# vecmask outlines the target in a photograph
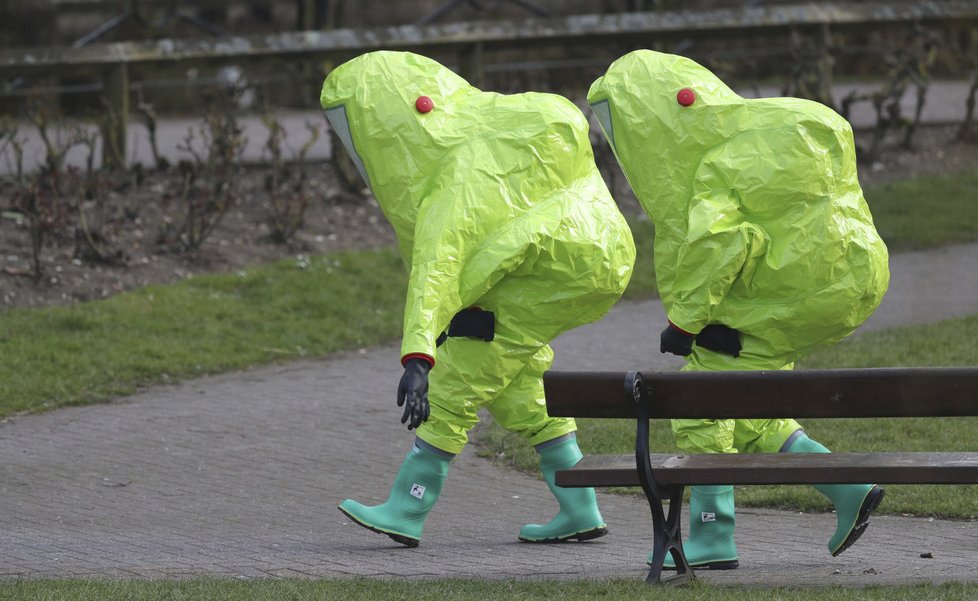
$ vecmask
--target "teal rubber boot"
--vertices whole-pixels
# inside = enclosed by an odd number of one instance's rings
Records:
[[[547,524],[529,524],[522,527],[518,539],[525,542],[542,543],[562,542],[573,539],[581,541],[597,538],[605,535],[608,531],[597,505],[594,488],[563,488],[555,485],[555,471],[563,469],[569,469],[578,463],[583,456],[574,437],[569,437],[552,444],[544,443],[537,447],[540,457],[540,469],[549,487],[559,504],[559,513]]]
[[[735,523],[734,490],[733,486],[693,486],[691,490],[689,536],[683,544],[684,553],[691,567],[697,569],[727,570],[737,568],[739,564],[734,538]],[[676,570],[671,554],[667,554],[663,568]],[[651,564],[651,552],[646,561]]]
[[[837,527],[827,546],[833,557],[847,550],[863,533],[869,524],[869,517],[883,499],[884,491],[880,486],[869,484],[845,484],[841,485],[813,485],[817,490],[831,500],[835,507],[837,519]],[[827,448],[802,433],[784,450],[794,453],[831,453]]]
[[[387,535],[397,542],[410,547],[417,547],[420,542],[425,518],[436,502],[448,472],[448,468],[453,456],[442,456],[428,449],[415,445],[405,458],[393,484],[387,502],[376,506],[365,506],[351,499],[344,500],[338,508],[357,523],[373,531]]]

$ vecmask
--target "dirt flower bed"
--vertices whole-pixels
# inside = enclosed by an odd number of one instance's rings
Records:
[[[43,277],[36,281],[32,276],[31,238],[24,218],[12,209],[13,181],[0,181],[0,312],[15,307],[40,307],[103,298],[148,284],[171,283],[203,273],[231,273],[251,265],[285,258],[394,244],[394,235],[374,199],[342,192],[328,164],[307,164],[304,196],[308,201],[301,228],[286,242],[273,240],[272,209],[268,185],[271,168],[260,166],[239,166],[233,178],[234,190],[227,212],[199,247],[188,252],[164,243],[164,232],[173,229],[184,216],[179,203],[181,176],[179,169],[146,173],[139,185],[128,179],[108,182],[100,213],[96,216],[103,257],[94,258],[75,223],[69,223],[47,239],[41,253]],[[915,136],[913,150],[900,149],[895,141],[876,162],[860,164],[860,177],[864,186],[924,175],[978,169],[978,145],[954,142],[955,127],[923,127]],[[626,215],[639,210],[620,173],[616,179],[616,195]]]
[[[274,241],[271,202],[266,183],[270,170],[262,167],[241,167],[236,174],[234,199],[216,227],[198,248],[187,253],[167,246],[162,239],[164,228],[170,228],[182,218],[175,195],[180,186],[180,175],[175,171],[148,173],[139,188],[120,182],[107,196],[100,220],[106,259],[93,259],[84,242],[68,235],[52,236],[41,253],[44,276],[34,281],[30,238],[25,220],[6,207],[0,227],[0,309],[61,305],[101,298],[150,284],[175,282],[198,274],[234,272],[251,265],[292,257],[393,244],[394,234],[373,198],[340,193],[326,164],[307,166],[306,196],[310,199],[300,228],[288,242]],[[9,185],[0,192],[7,199],[13,194]]]

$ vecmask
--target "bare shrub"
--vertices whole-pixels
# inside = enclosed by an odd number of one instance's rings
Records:
[[[152,104],[144,102],[138,102],[134,115],[143,123],[147,130],[149,146],[157,169],[164,170],[170,167],[169,161],[159,153],[157,135],[157,130],[158,116]]]
[[[125,263],[125,255],[112,240],[107,227],[110,209],[107,205],[108,192],[114,185],[112,177],[115,172],[108,169],[96,169],[94,165],[98,141],[104,139],[100,133],[92,131],[82,133],[79,138],[79,142],[87,151],[86,165],[80,188],[81,196],[77,202],[77,219],[74,230],[75,234],[75,242],[74,257],[85,262],[115,265]]]
[[[218,225],[235,200],[237,192],[236,173],[240,166],[240,156],[246,141],[238,117],[237,88],[218,89],[208,97],[203,124],[195,130],[192,126],[177,148],[191,156],[191,160],[184,160],[179,163],[180,183],[176,198],[177,224],[168,218],[161,227],[159,240],[165,247],[183,253],[197,250]],[[168,195],[160,199],[165,211],[174,199]]]
[[[311,122],[305,123],[310,138],[293,154],[293,161],[290,165],[284,155],[285,131],[280,121],[266,113],[262,119],[270,133],[264,149],[271,161],[271,171],[265,179],[264,186],[269,195],[270,214],[268,221],[271,229],[270,240],[283,243],[289,241],[303,224],[304,215],[309,203],[309,198],[306,188],[307,179],[305,157],[321,135],[319,126]]]
[[[0,156],[6,159],[14,172],[16,179],[20,180],[23,175],[23,140],[18,138],[19,130],[17,123],[10,117],[4,115],[0,117]]]
[[[30,177],[22,178],[14,190],[11,199],[11,208],[23,216],[27,226],[31,245],[32,261],[33,269],[31,274],[35,282],[39,282],[44,275],[42,251],[49,238],[63,233],[67,222],[67,212],[65,204],[55,186],[56,179],[50,173],[41,171]]]
[[[978,66],[973,70],[972,80],[966,102],[966,112],[965,117],[956,135],[957,140],[973,142],[978,140],[978,132],[972,131],[976,102],[976,95],[978,95]]]
[[[53,239],[66,239],[68,231],[73,198],[65,195],[65,191],[74,189],[73,183],[77,176],[76,170],[64,170],[65,157],[71,148],[82,142],[86,133],[84,127],[66,122],[53,99],[36,95],[29,101],[27,119],[37,130],[45,150],[44,166],[36,173],[29,175],[24,173],[23,162],[25,141],[17,137],[16,126],[5,138],[5,142],[12,150],[16,176],[9,203],[12,212],[19,215],[21,223],[26,226],[31,246],[32,270],[31,275],[36,282],[40,281],[44,274],[42,250]]]
[[[904,127],[903,148],[911,148],[913,136],[919,124],[930,81],[930,68],[935,61],[942,42],[940,36],[933,30],[917,25],[906,39],[892,45],[883,58],[889,67],[887,80],[880,90],[867,94],[859,94],[854,90],[841,101],[841,115],[848,118],[853,103],[870,101],[877,116],[870,145],[865,154],[868,160],[879,158],[887,132]],[[910,87],[916,91],[915,111],[912,117],[905,116],[900,105],[901,100]]]
[[[966,53],[963,58],[971,68],[971,83],[966,101],[966,110],[965,117],[956,135],[956,139],[971,142],[978,141],[978,132],[973,131],[973,126],[975,117],[976,99],[978,95],[978,28],[973,28],[970,34],[970,53]]]
[[[787,79],[782,88],[782,95],[814,100],[835,109],[831,91],[834,60],[832,56],[832,39],[827,29],[817,36],[806,36],[794,28],[790,35]]]
[[[47,176],[49,186],[60,196],[62,189],[62,178],[64,163],[67,153],[79,142],[83,135],[83,129],[76,124],[68,123],[57,105],[56,99],[37,95],[33,95],[28,105],[27,117],[29,122],[36,128],[44,146],[45,152],[45,161],[42,170]]]

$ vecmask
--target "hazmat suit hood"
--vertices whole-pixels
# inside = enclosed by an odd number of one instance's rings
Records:
[[[579,237],[604,248],[593,256],[596,274],[599,261],[625,283],[630,275],[635,250],[629,233],[594,164],[585,116],[570,100],[551,94],[528,93],[508,95],[480,91],[438,62],[412,53],[382,51],[364,54],[332,70],[322,86],[321,104],[330,123],[348,151],[395,231],[402,255],[410,270],[401,355],[420,353],[434,358],[435,341],[457,311],[478,304],[487,292],[518,268],[543,280],[542,269],[563,271],[565,281],[579,265],[561,265],[554,257],[571,257],[559,246]],[[597,276],[575,277],[563,285],[585,291],[598,285]],[[557,243],[554,239],[567,234],[568,240]],[[528,307],[540,299],[525,298]]]
[[[325,80],[320,100],[329,120],[395,230],[405,259],[411,259],[418,208],[439,189],[456,185],[478,186],[486,180],[476,177],[462,178],[478,172],[503,188],[515,187],[517,192],[531,193],[533,180],[544,180],[545,186],[566,185],[580,176],[583,163],[592,158],[589,148],[579,147],[581,127],[586,137],[586,119],[570,101],[551,95],[530,93],[509,95],[480,91],[445,66],[429,58],[414,53],[381,51],[364,54],[334,69]],[[562,156],[564,161],[541,165],[548,173],[519,183],[515,177],[530,164],[533,153],[543,157]],[[511,148],[514,139],[526,139],[525,156],[511,164],[500,164],[499,157],[517,157]],[[423,114],[416,106],[420,97],[431,99],[431,110]]]
[[[855,150],[850,125],[827,106],[796,98],[743,99],[706,68],[684,57],[643,50],[620,57],[591,87],[587,98],[636,196],[656,226],[655,263],[658,288],[671,322],[694,334],[710,323],[720,323],[746,332],[745,351],[793,359],[814,347],[837,341],[863,322],[879,304],[888,284],[887,251],[877,233],[857,179]]]
[[[464,128],[451,126],[459,119],[454,108],[479,91],[449,69],[426,57],[409,53],[378,52],[362,55],[336,68],[325,80],[321,94],[321,104],[331,125],[396,232],[405,256],[409,258],[418,207],[432,183],[431,178],[437,173],[446,148],[464,141]],[[421,96],[429,97],[437,109],[425,114],[419,113],[416,104]]]
[[[589,88],[588,100],[616,156],[623,165],[627,162],[626,176],[647,213],[661,223],[684,218],[690,192],[680,184],[689,180],[697,164],[691,159],[738,133],[731,121],[731,115],[744,110],[743,99],[707,69],[684,57],[647,51],[638,51],[622,57]],[[677,93],[685,89],[695,89],[695,115],[677,102]]]

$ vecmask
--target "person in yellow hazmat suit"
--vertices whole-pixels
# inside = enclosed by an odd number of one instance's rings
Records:
[[[504,427],[525,437],[539,451],[542,473],[560,506],[551,522],[522,526],[518,538],[529,543],[593,539],[607,532],[592,489],[565,489],[554,486],[554,471],[575,465],[582,456],[575,439],[576,422],[547,416],[541,377],[554,358],[549,342],[562,332],[604,316],[624,291],[633,270],[635,250],[630,231],[594,164],[585,115],[571,102],[556,95],[533,93],[506,95],[481,91],[436,61],[411,53],[379,51],[361,55],[330,72],[322,86],[321,103],[328,119],[395,231],[400,250],[410,272],[404,315],[401,362],[405,370],[398,386],[397,405],[404,407],[401,422],[416,430],[416,441],[401,465],[386,502],[371,507],[346,499],[338,508],[359,524],[411,547],[419,545],[425,518],[439,496],[452,458],[461,451],[482,407]]]
[[[591,87],[587,98],[637,198],[655,225],[654,262],[658,287],[669,321],[660,337],[660,350],[687,357],[686,370],[790,370],[795,360],[818,347],[832,344],[854,331],[879,305],[889,282],[887,249],[877,233],[859,185],[851,126],[840,116],[822,104],[795,98],[743,99],[696,61],[643,49],[620,57]],[[679,448],[689,453],[781,452],[830,452],[806,435],[796,421],[787,418],[743,420],[673,420],[672,425]],[[732,486],[692,486],[690,531],[684,550],[693,568],[731,569],[738,566],[738,557],[734,541],[734,503]],[[861,535],[884,492],[876,485],[815,486],[835,504],[838,525],[828,544],[831,554],[840,554]],[[670,556],[665,567],[675,567]]]

